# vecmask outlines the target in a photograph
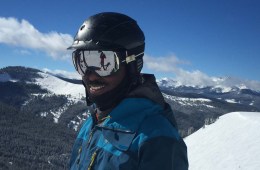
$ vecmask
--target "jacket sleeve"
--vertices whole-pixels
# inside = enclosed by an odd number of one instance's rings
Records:
[[[140,148],[139,155],[139,170],[162,170],[160,169],[167,170],[188,170],[188,166],[187,149],[186,145],[182,139],[177,140],[172,138],[166,137],[157,137],[144,142]]]

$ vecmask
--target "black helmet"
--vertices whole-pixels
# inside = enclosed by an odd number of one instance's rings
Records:
[[[140,83],[141,83],[141,79],[140,72],[143,66],[143,59],[145,44],[145,39],[144,35],[142,31],[135,20],[123,14],[111,12],[104,12],[92,16],[87,19],[80,27],[75,37],[72,45],[68,49],[82,50],[97,51],[110,51],[119,52],[119,58],[123,61],[125,60],[127,64],[126,65],[127,76],[121,84],[115,89],[111,91],[96,97],[91,96],[90,97],[86,89],[86,96],[87,104],[90,105],[94,102],[100,110],[105,110],[108,108],[110,108],[119,102],[126,94],[129,91]],[[105,100],[107,102],[102,102]],[[83,84],[85,86],[84,81]]]
[[[143,56],[145,44],[145,38],[143,32],[140,28],[135,20],[123,14],[111,12],[104,12],[92,16],[87,19],[80,27],[75,37],[74,36],[74,41],[72,45],[67,49],[102,50],[125,51],[127,55],[121,56],[123,61],[127,56],[133,55],[137,57],[129,64],[131,72],[140,73],[143,66]]]

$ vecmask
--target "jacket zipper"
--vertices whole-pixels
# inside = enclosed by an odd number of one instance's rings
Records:
[[[93,136],[94,130],[96,128],[93,128],[90,133],[89,138],[87,144],[87,148],[88,148],[91,142]]]
[[[81,157],[82,148],[81,146],[78,151],[78,157],[76,163],[79,170],[80,159]]]
[[[91,160],[89,165],[87,169],[87,170],[91,170],[94,164],[95,159],[96,159],[98,151],[102,148],[97,148],[91,156]],[[88,148],[91,142],[93,135],[93,134],[97,127],[100,127],[97,125],[96,124],[90,132],[89,139],[88,139],[86,147]],[[78,152],[79,156],[80,155],[77,161],[78,166],[80,162],[81,151],[82,153],[82,148],[81,146]],[[108,118],[110,118],[110,116],[106,116],[108,117],[105,117],[101,120],[103,121]]]
[[[91,170],[92,168],[97,155],[98,150],[97,148],[91,156],[90,164],[89,165],[87,169],[87,170]],[[91,142],[93,135],[94,131],[96,130],[96,126],[91,130],[87,144],[87,148],[88,148]]]
[[[91,170],[92,168],[97,155],[97,153],[99,149],[96,149],[93,154],[92,154],[90,163],[87,170]]]
[[[96,159],[98,153],[102,148],[101,146],[101,148],[97,148],[91,156],[91,160],[87,170],[91,170],[93,168],[94,162]],[[107,141],[105,141],[105,145],[104,143],[103,147],[109,142]]]
[[[76,162],[77,166],[79,166],[81,159],[82,146],[81,146],[78,151],[78,158]],[[91,140],[93,136],[93,133],[95,129],[95,127],[91,130],[89,138],[87,142],[86,146],[89,147]]]

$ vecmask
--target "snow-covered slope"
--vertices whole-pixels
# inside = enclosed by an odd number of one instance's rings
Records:
[[[46,89],[53,93],[60,95],[71,95],[72,98],[76,98],[79,99],[85,96],[85,92],[84,87],[83,85],[75,84],[68,82],[54,76],[47,73],[45,73],[39,72],[38,75],[39,73],[42,77],[43,78],[38,78],[36,79],[36,83],[40,85],[41,87]]]
[[[192,87],[196,89],[204,88],[207,87],[211,87],[211,90],[220,93],[225,93],[234,91],[238,91],[244,89],[250,89],[259,92],[260,90],[260,82],[256,81],[247,80],[237,79],[239,78],[230,77],[218,78],[214,77],[212,78],[211,78],[207,81],[204,82],[202,81],[198,83],[194,82],[182,82],[179,80],[177,80],[169,78],[164,78],[157,80],[156,80],[158,85],[162,87],[170,88],[187,87]]]
[[[259,131],[260,127],[260,112],[232,112],[220,117],[215,123],[207,126],[201,129],[189,136],[185,139],[188,149],[188,154],[190,167],[189,170],[260,170],[260,135]]]
[[[164,93],[162,93],[164,97],[165,98],[170,100],[183,106],[203,106],[213,108],[215,107],[209,104],[212,102],[212,101],[208,99],[202,98],[196,98],[180,97],[176,96],[168,95]]]

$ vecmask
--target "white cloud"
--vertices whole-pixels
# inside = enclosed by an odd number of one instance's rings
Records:
[[[145,55],[144,58],[144,63],[147,68],[153,70],[160,72],[175,72],[176,68],[177,65],[184,64],[189,64],[189,62],[178,59],[175,55],[173,55],[162,57],[154,57],[147,55]]]
[[[206,74],[198,70],[190,71],[185,70],[180,67],[183,65],[190,65],[190,62],[182,60],[178,58],[174,55],[172,55],[161,57],[154,57],[146,55],[144,57],[144,64],[147,68],[157,72],[169,72],[175,75],[175,80],[181,83],[181,84],[197,86],[210,85],[214,84],[214,83],[211,77],[210,77]]]
[[[175,71],[176,78],[175,79],[183,84],[193,86],[211,86],[215,84],[215,83],[211,77],[204,73],[198,70],[191,71],[183,70],[182,68],[178,68],[178,66]]]
[[[249,80],[243,80],[239,78],[231,77],[219,78],[207,75],[207,74],[202,72],[199,70],[195,70],[189,71],[182,68],[183,65],[187,65],[188,64],[191,66],[190,62],[181,60],[174,55],[172,55],[161,57],[154,57],[146,55],[144,57],[144,67],[150,70],[154,73],[171,73],[174,77],[172,78],[180,84],[190,86],[198,86],[203,87],[208,86],[212,86],[231,87],[236,86],[242,88],[247,88],[259,91],[260,89],[260,83],[259,81]]]
[[[260,83],[259,81],[251,80],[244,80],[240,78],[234,77],[227,77],[223,78],[219,78],[219,79],[215,81],[217,85],[223,86],[225,87],[229,87],[236,86],[242,89],[246,89],[248,88],[253,90],[260,91]]]
[[[72,36],[68,34],[64,34],[56,32],[42,33],[35,28],[32,24],[25,20],[20,21],[15,18],[8,18],[0,17],[0,43],[11,45],[24,48],[27,49],[39,50],[44,52],[48,55],[55,59],[60,59],[65,60],[70,59],[70,54],[71,52],[66,50],[67,47],[71,45],[73,41],[73,37]]]

